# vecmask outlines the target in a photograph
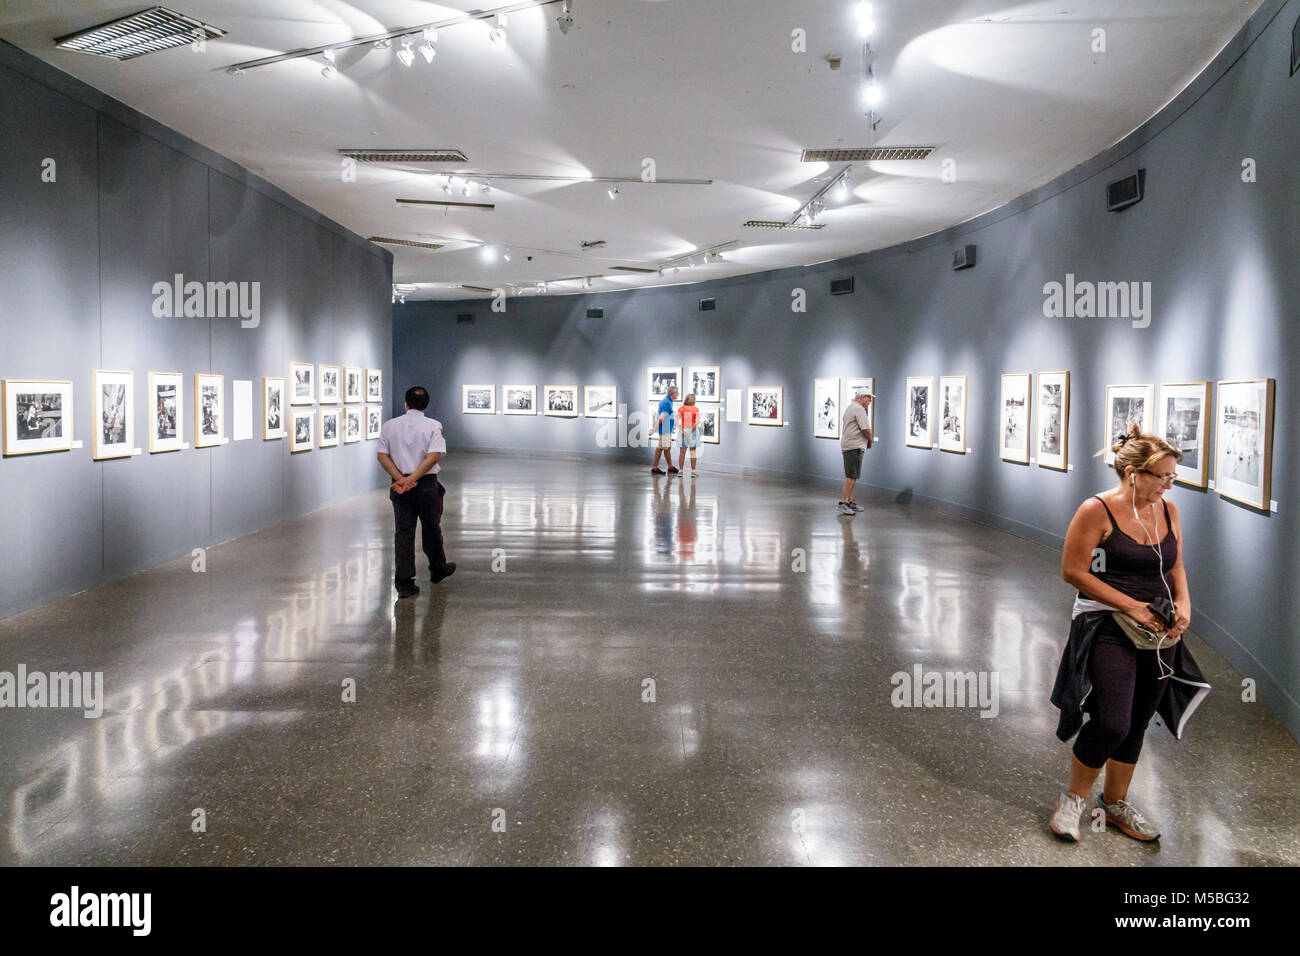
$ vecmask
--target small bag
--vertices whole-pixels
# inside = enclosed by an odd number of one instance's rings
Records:
[[[1158,633],[1140,624],[1136,619],[1124,612],[1114,610],[1113,616],[1125,633],[1139,650],[1158,650],[1164,647],[1171,647],[1181,639],[1181,634],[1171,639],[1167,635]],[[1148,609],[1170,629],[1176,622],[1176,611],[1166,598],[1160,598],[1148,604]]]

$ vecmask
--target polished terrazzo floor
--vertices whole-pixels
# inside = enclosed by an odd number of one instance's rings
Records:
[[[1300,746],[1262,705],[1239,702],[1239,675],[1194,634],[1187,638],[1215,688],[1180,742],[1153,726],[1131,795],[1166,831],[1159,845],[1141,845],[1111,830],[1063,845],[1045,827],[1069,759],[1048,698],[1072,603],[1055,553],[984,527],[875,495],[852,521],[835,514],[836,489],[702,473],[697,479],[654,478],[641,466],[464,454],[448,458],[445,530],[456,576],[403,602],[391,591],[391,509],[380,491],[209,549],[206,573],[193,573],[190,558],[0,621],[0,669],[103,671],[108,708],[98,720],[65,710],[0,710],[0,864],[1056,864],[1300,864],[1300,824],[1294,801]],[[982,719],[978,708],[894,708],[891,674],[924,670],[998,673],[998,715]]]

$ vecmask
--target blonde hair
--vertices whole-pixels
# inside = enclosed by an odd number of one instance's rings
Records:
[[[696,405],[696,397],[694,393],[689,393],[686,397],[683,404],[690,405]]]
[[[1127,468],[1131,467],[1136,471],[1145,471],[1163,458],[1172,456],[1176,461],[1181,461],[1183,457],[1182,452],[1165,439],[1153,434],[1143,433],[1137,423],[1132,423],[1129,428],[1128,432],[1117,437],[1109,449],[1115,456],[1113,468],[1122,479]],[[1103,455],[1106,449],[1097,452],[1094,457]]]

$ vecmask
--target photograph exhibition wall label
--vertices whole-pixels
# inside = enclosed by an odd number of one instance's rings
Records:
[[[319,432],[318,447],[324,448],[338,446],[340,437],[340,410],[336,407],[321,407],[319,411],[320,430]]]
[[[383,399],[382,382],[382,370],[374,368],[367,368],[365,374],[366,402],[382,403]]]
[[[752,425],[783,426],[784,419],[783,386],[753,386],[748,388],[747,399],[748,423]]]
[[[290,448],[292,453],[310,451],[314,446],[314,435],[315,413],[313,409],[293,409],[291,415],[291,440]]]
[[[1020,463],[1028,463],[1031,457],[1030,426],[1030,385],[1031,375],[1027,373],[1004,373],[1001,377],[1001,387],[999,429],[1000,459]]]
[[[617,386],[586,386],[584,390],[585,405],[584,410],[586,417],[595,418],[617,418]]]
[[[359,367],[345,367],[344,374],[344,402],[349,403],[361,403],[364,399],[364,370]]]
[[[1107,465],[1113,465],[1116,456],[1110,449],[1119,437],[1127,434],[1134,423],[1144,433],[1150,433],[1155,426],[1153,411],[1154,385],[1109,385],[1106,390],[1106,410],[1105,419],[1107,431],[1102,448],[1106,449],[1104,458]]]
[[[315,403],[315,367],[312,363],[292,362],[290,365],[291,405],[311,405]]]
[[[1051,371],[1038,373],[1037,406],[1037,445],[1036,458],[1038,466],[1064,471],[1068,470],[1068,444],[1070,385],[1070,373],[1066,371]]]
[[[382,406],[366,405],[366,440],[372,440],[380,438],[382,426]]]
[[[148,403],[148,426],[150,434],[149,450],[151,454],[182,450],[184,414],[183,404],[184,375],[178,372],[151,372],[149,376]]]
[[[1271,474],[1274,419],[1273,415],[1275,380],[1271,378],[1218,382],[1218,398],[1216,420],[1216,460],[1215,477],[1216,489],[1221,496],[1235,500],[1267,512],[1271,505]]]
[[[320,364],[319,369],[319,391],[321,404],[338,404],[341,400],[341,387],[340,368],[336,365]]]
[[[933,447],[932,408],[933,377],[917,377],[906,378],[905,409],[905,433],[907,446],[929,449]]]
[[[813,404],[814,416],[814,437],[836,439],[840,439],[840,417],[842,413],[840,402],[840,385],[839,378],[814,378]]]
[[[578,399],[579,387],[575,385],[545,385],[544,390],[544,415],[558,417],[577,417],[579,413],[578,406]]]
[[[877,402],[874,377],[854,377],[844,379],[843,393],[841,408],[846,409],[848,405],[860,392],[864,390],[873,396],[873,400],[867,408],[868,422],[874,438],[878,438],[875,432],[875,411]]]
[[[99,460],[130,457],[134,449],[134,373],[129,371],[97,370],[93,371],[93,458]]]
[[[1207,381],[1182,383],[1164,383],[1160,388],[1158,433],[1183,454],[1182,461],[1176,463],[1176,481],[1191,487],[1207,487],[1209,478],[1210,450],[1208,429],[1211,404],[1211,383]]]
[[[684,398],[686,394],[695,394],[697,402],[720,403],[722,393],[720,381],[720,366],[691,366],[687,368],[686,386],[681,397]]]
[[[65,380],[4,380],[1,386],[3,409],[4,456],[71,450],[73,441],[73,382]]]
[[[700,439],[702,443],[720,444],[720,429],[721,411],[720,406],[713,406],[700,407],[699,429]]]
[[[200,373],[195,375],[194,399],[195,403],[195,447],[214,447],[224,443],[225,433],[225,408],[224,375]]]
[[[364,408],[359,407],[349,407],[344,410],[343,439],[345,444],[358,442],[362,441],[364,428],[363,417]]]
[[[462,414],[487,414],[492,415],[496,413],[496,390],[495,385],[485,384],[462,384]]]
[[[285,379],[277,377],[263,377],[263,440],[274,440],[283,439],[285,435],[284,402]]]
[[[660,402],[667,395],[669,390],[674,387],[679,390],[679,401],[683,398],[685,393],[681,391],[682,385],[682,367],[651,366],[647,368],[647,397],[650,402]]]
[[[537,415],[536,390],[536,385],[504,385],[502,391],[504,413],[508,415]]]
[[[939,380],[938,410],[939,418],[939,450],[964,454],[967,449],[967,429],[966,425],[967,405],[967,376],[941,376]]]

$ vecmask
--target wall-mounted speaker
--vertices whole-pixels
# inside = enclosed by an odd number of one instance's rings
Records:
[[[586,310],[586,317],[590,319],[598,319],[604,317],[604,308],[590,308]]]
[[[474,321],[474,314],[470,313],[459,313],[456,317],[457,322],[463,324],[472,324]]]
[[[976,263],[976,245],[972,244],[968,244],[954,251],[952,259],[952,269],[959,270],[973,268]]]
[[[699,312],[712,311],[716,310],[716,298],[712,298],[712,297],[699,300]]]
[[[830,284],[830,291],[832,295],[852,294],[854,291],[854,277],[849,277],[832,280]]]
[[[1139,169],[1137,172],[1107,185],[1106,190],[1108,212],[1116,212],[1129,207],[1141,201],[1144,195],[1145,169]]]

